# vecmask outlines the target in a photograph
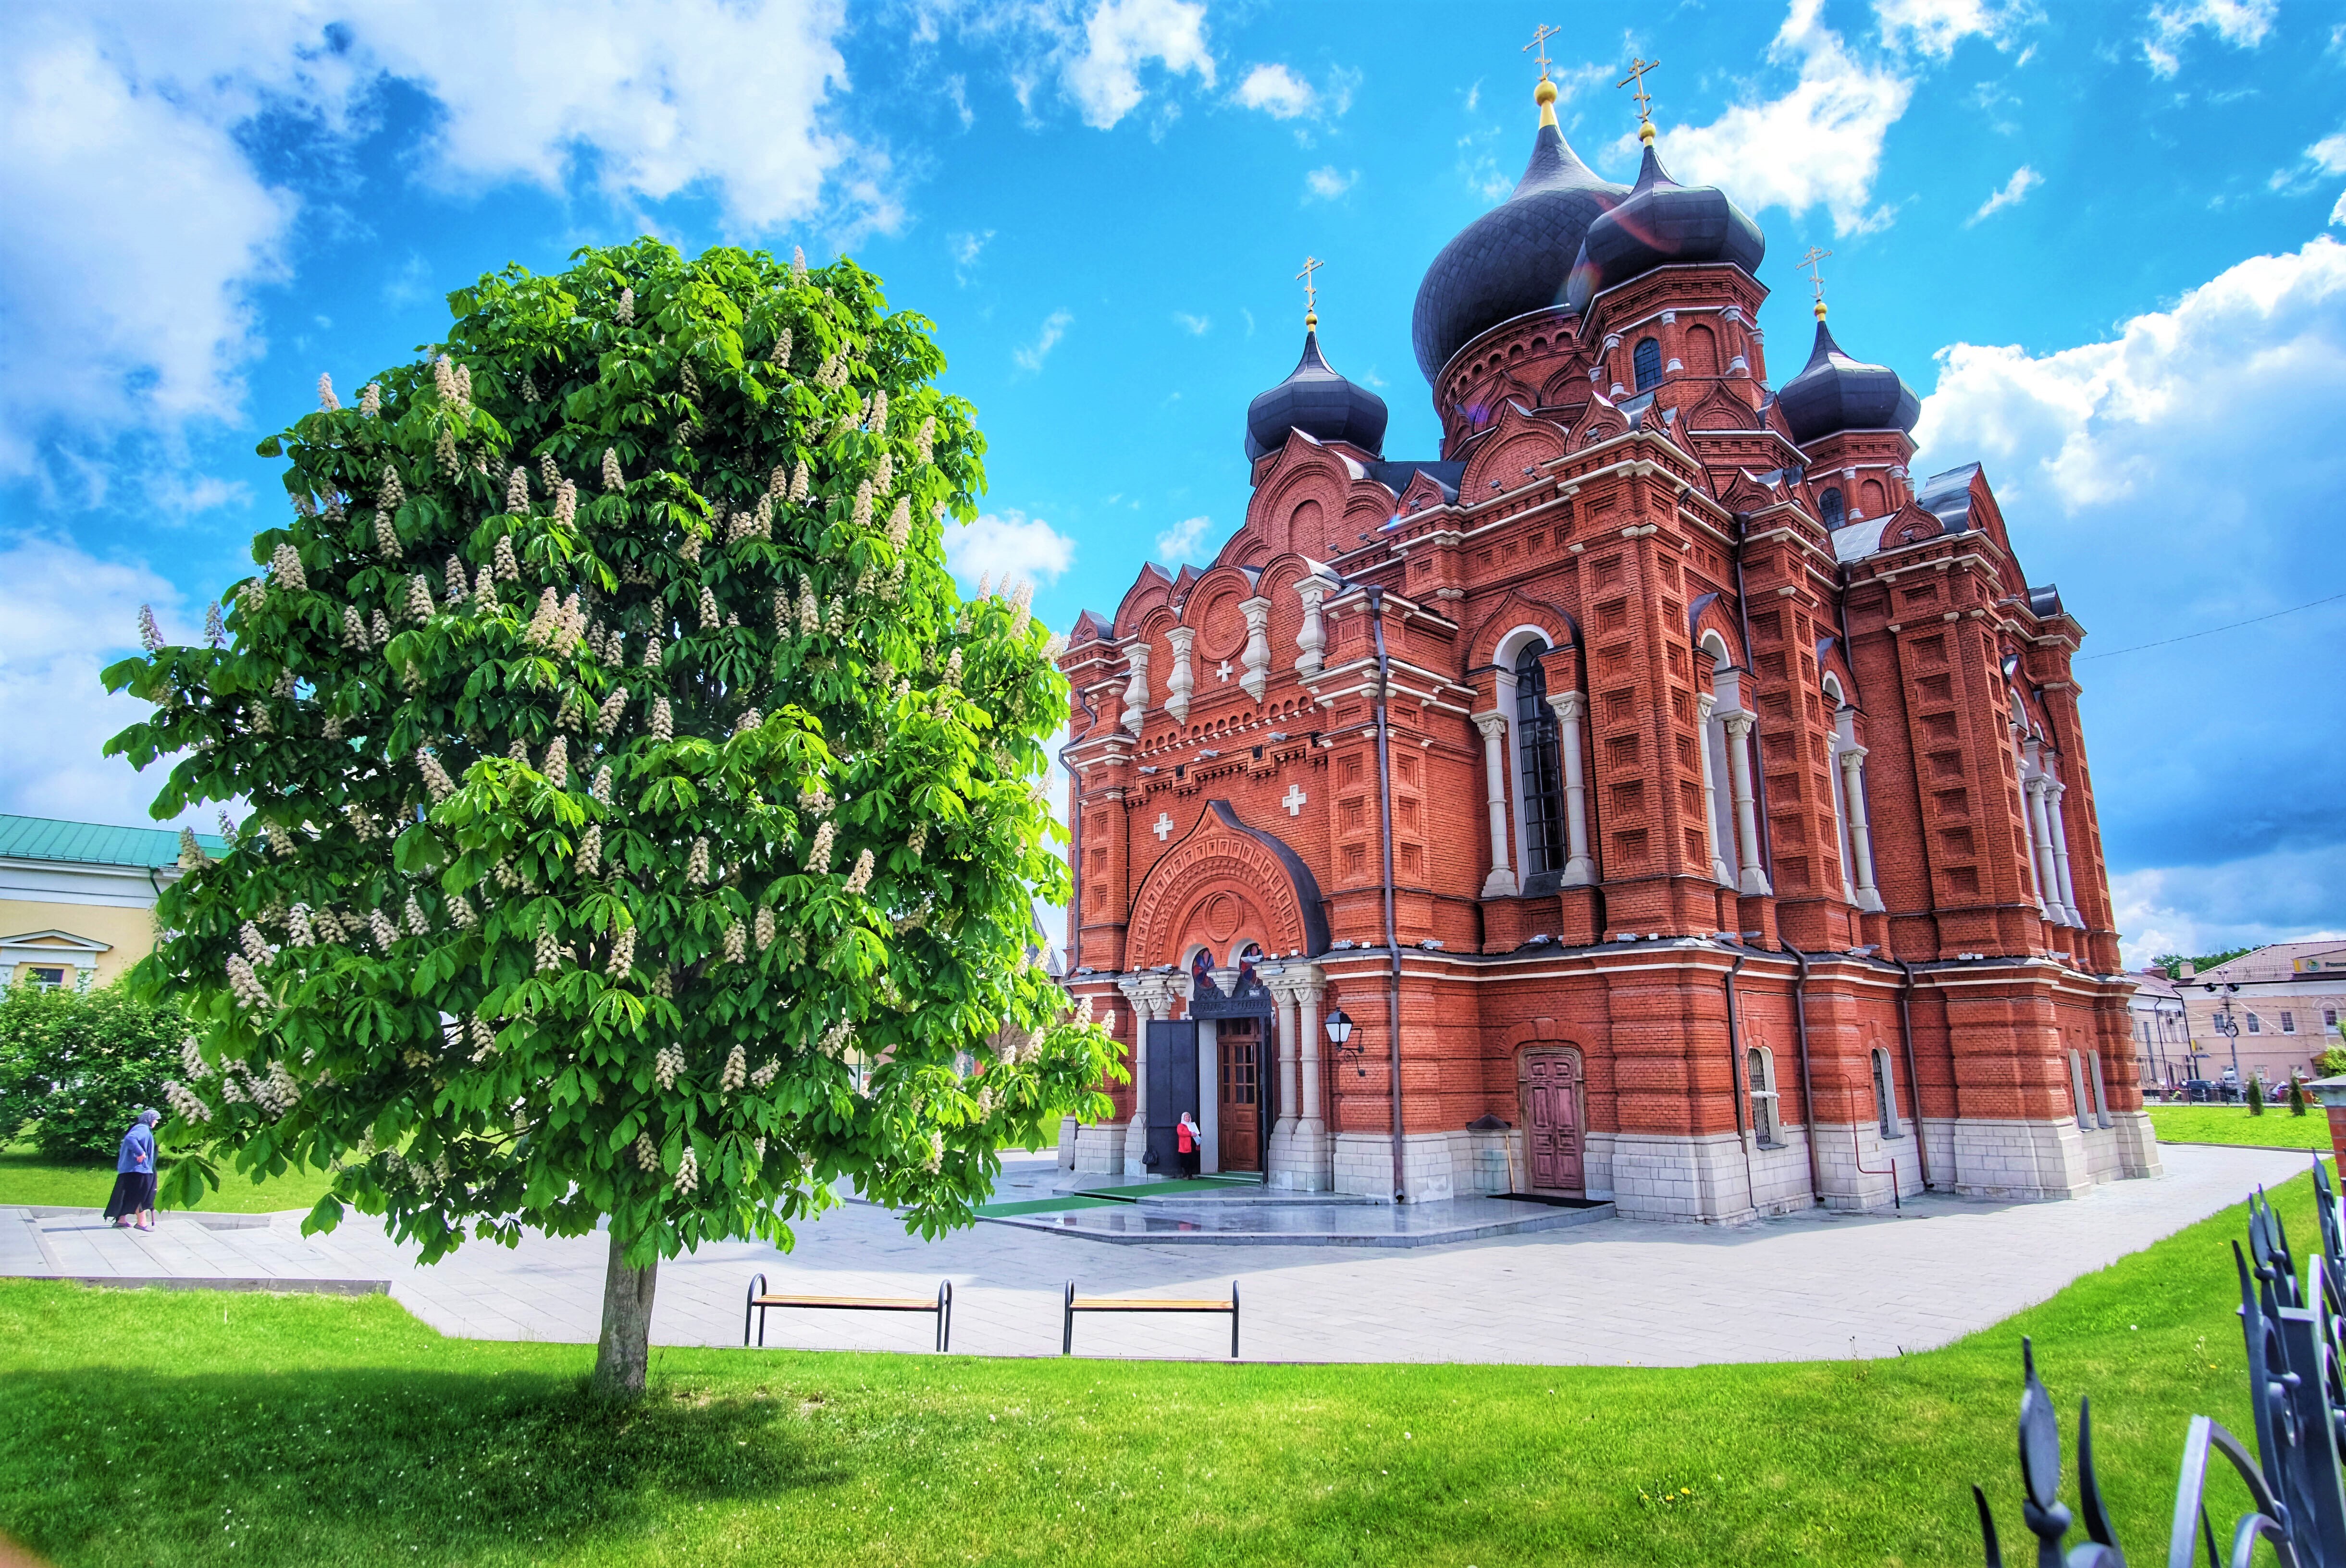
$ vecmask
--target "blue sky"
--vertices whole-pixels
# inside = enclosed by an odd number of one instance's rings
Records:
[[[1142,558],[1208,560],[1244,514],[1243,407],[1297,358],[1303,256],[1319,256],[1326,353],[1392,405],[1389,455],[1431,454],[1434,423],[1408,338],[1417,280],[1447,238],[1510,188],[1531,146],[1532,25],[1549,21],[1566,134],[1605,173],[1634,171],[1633,108],[1614,85],[1633,53],[1651,58],[1662,154],[1679,178],[1721,183],[1766,229],[1773,376],[1797,371],[1810,337],[1796,256],[1821,245],[1836,331],[1850,351],[1895,365],[1926,399],[1917,472],[1984,461],[2034,581],[2055,580],[2092,635],[2079,669],[2100,809],[2129,956],[2346,929],[2346,801],[2331,704],[2346,599],[2162,647],[2122,651],[2346,593],[2346,21],[2334,7],[2263,0],[2137,0],[2106,5],[1921,0],[1613,5],[1273,5],[1205,0],[1007,0],[869,5],[305,3],[274,5],[21,5],[0,21],[0,810],[136,822],[152,789],[96,750],[130,712],[97,694],[95,670],[132,644],[139,602],[189,636],[280,493],[253,442],[311,407],[321,371],[347,391],[438,334],[446,290],[507,261],[554,269],[572,248],[657,232],[690,249],[723,239],[854,257],[884,279],[892,302],[928,314],[991,443],[986,517],[954,545],[962,569],[1030,576],[1050,623],[1115,604]]]

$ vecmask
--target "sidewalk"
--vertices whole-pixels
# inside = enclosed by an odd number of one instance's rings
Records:
[[[2304,1153],[2203,1145],[2162,1146],[2163,1177],[2106,1184],[2076,1202],[1998,1205],[1926,1196],[1892,1217],[1802,1216],[1730,1230],[1605,1219],[1568,1228],[1417,1250],[1102,1244],[991,1223],[924,1243],[883,1209],[852,1203],[801,1228],[790,1254],[759,1243],[720,1243],[661,1266],[653,1325],[656,1345],[740,1345],[746,1287],[760,1270],[778,1291],[931,1296],[941,1278],[955,1284],[954,1351],[1004,1356],[1058,1353],[1062,1288],[1072,1278],[1085,1293],[1211,1294],[1244,1279],[1243,1350],[1250,1359],[1349,1361],[1470,1361],[1660,1365],[1884,1356],[1938,1346],[1997,1321],[2094,1270],[2308,1168]],[[390,1293],[423,1320],[452,1336],[592,1343],[597,1334],[606,1239],[530,1237],[515,1250],[473,1240],[429,1268],[355,1214],[330,1237],[301,1237],[299,1212],[270,1216],[265,1227],[211,1229],[186,1214],[167,1214],[153,1233],[113,1230],[98,1217],[0,1209],[0,1274],[132,1280],[390,1281]],[[768,1346],[927,1351],[934,1329],[925,1316],[775,1312],[769,1319]],[[1165,1317],[1082,1321],[1076,1340],[1084,1353],[1211,1357],[1228,1352],[1226,1320]],[[1016,1188],[1048,1187],[1048,1156],[1012,1173]]]

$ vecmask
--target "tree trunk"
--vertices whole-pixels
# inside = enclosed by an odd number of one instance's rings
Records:
[[[592,1375],[591,1390],[598,1399],[638,1399],[645,1392],[648,1359],[648,1339],[658,1259],[642,1268],[632,1268],[625,1261],[626,1239],[616,1226],[611,1228],[602,1323],[597,1363]]]

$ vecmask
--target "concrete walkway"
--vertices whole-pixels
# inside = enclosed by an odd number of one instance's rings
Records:
[[[792,1253],[749,1243],[716,1244],[661,1268],[653,1329],[656,1344],[739,1345],[749,1278],[763,1270],[773,1288],[808,1293],[933,1295],[940,1278],[954,1281],[954,1350],[1002,1356],[1058,1353],[1061,1288],[1071,1278],[1084,1293],[1211,1294],[1243,1278],[1245,1355],[1285,1360],[1680,1364],[1884,1356],[1942,1345],[2049,1297],[2070,1281],[2309,1168],[2310,1156],[2262,1149],[2168,1145],[2162,1178],[2109,1183],[2076,1202],[2000,1205],[1925,1196],[1896,1217],[1801,1217],[1729,1230],[1607,1219],[1566,1229],[1420,1250],[1108,1246],[994,1224],[923,1243],[882,1209],[852,1203],[801,1229]],[[474,1241],[429,1268],[357,1215],[329,1237],[302,1238],[298,1212],[271,1216],[265,1226],[212,1229],[189,1215],[167,1215],[154,1233],[114,1231],[99,1217],[0,1208],[0,1274],[97,1278],[390,1282],[391,1294],[423,1320],[451,1336],[588,1343],[597,1337],[606,1240],[533,1237],[515,1250]],[[927,1351],[933,1321],[912,1314],[773,1313],[769,1346]],[[1087,1318],[1076,1328],[1078,1353],[1206,1357],[1228,1353],[1226,1319]],[[1046,1156],[1017,1185],[1048,1181]]]

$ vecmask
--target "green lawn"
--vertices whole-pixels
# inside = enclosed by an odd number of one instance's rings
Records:
[[[2160,1142],[2254,1145],[2327,1151],[2332,1146],[2327,1119],[2320,1107],[2311,1107],[2304,1117],[2291,1115],[2284,1104],[2268,1107],[2261,1116],[2251,1116],[2245,1105],[2149,1105],[2146,1107]]]
[[[0,1530],[58,1564],[340,1563],[1150,1564],[1953,1563],[1979,1561],[1969,1481],[1981,1481],[1997,1505],[2007,1553],[2025,1541],[2015,1457],[2019,1335],[2031,1332],[2072,1445],[2077,1396],[2093,1396],[2099,1471],[2122,1542],[2143,1562],[2160,1554],[2187,1418],[2201,1410],[2248,1432],[2231,1253],[2244,1214],[2238,1208],[2079,1281],[2046,1303],[1946,1349],[1889,1360],[1697,1369],[1238,1366],[672,1349],[656,1352],[652,1393],[639,1407],[611,1412],[581,1397],[591,1349],[443,1339],[387,1299],[99,1292],[37,1281],[0,1282]],[[2308,1179],[2275,1194],[2292,1236],[2314,1234]]]
[[[116,1176],[112,1163],[60,1161],[41,1155],[29,1144],[15,1144],[0,1152],[0,1206],[102,1207],[108,1199]],[[278,1178],[258,1183],[225,1164],[220,1170],[220,1186],[196,1207],[210,1212],[255,1213],[296,1208],[309,1210],[328,1188],[325,1174],[292,1168]]]

